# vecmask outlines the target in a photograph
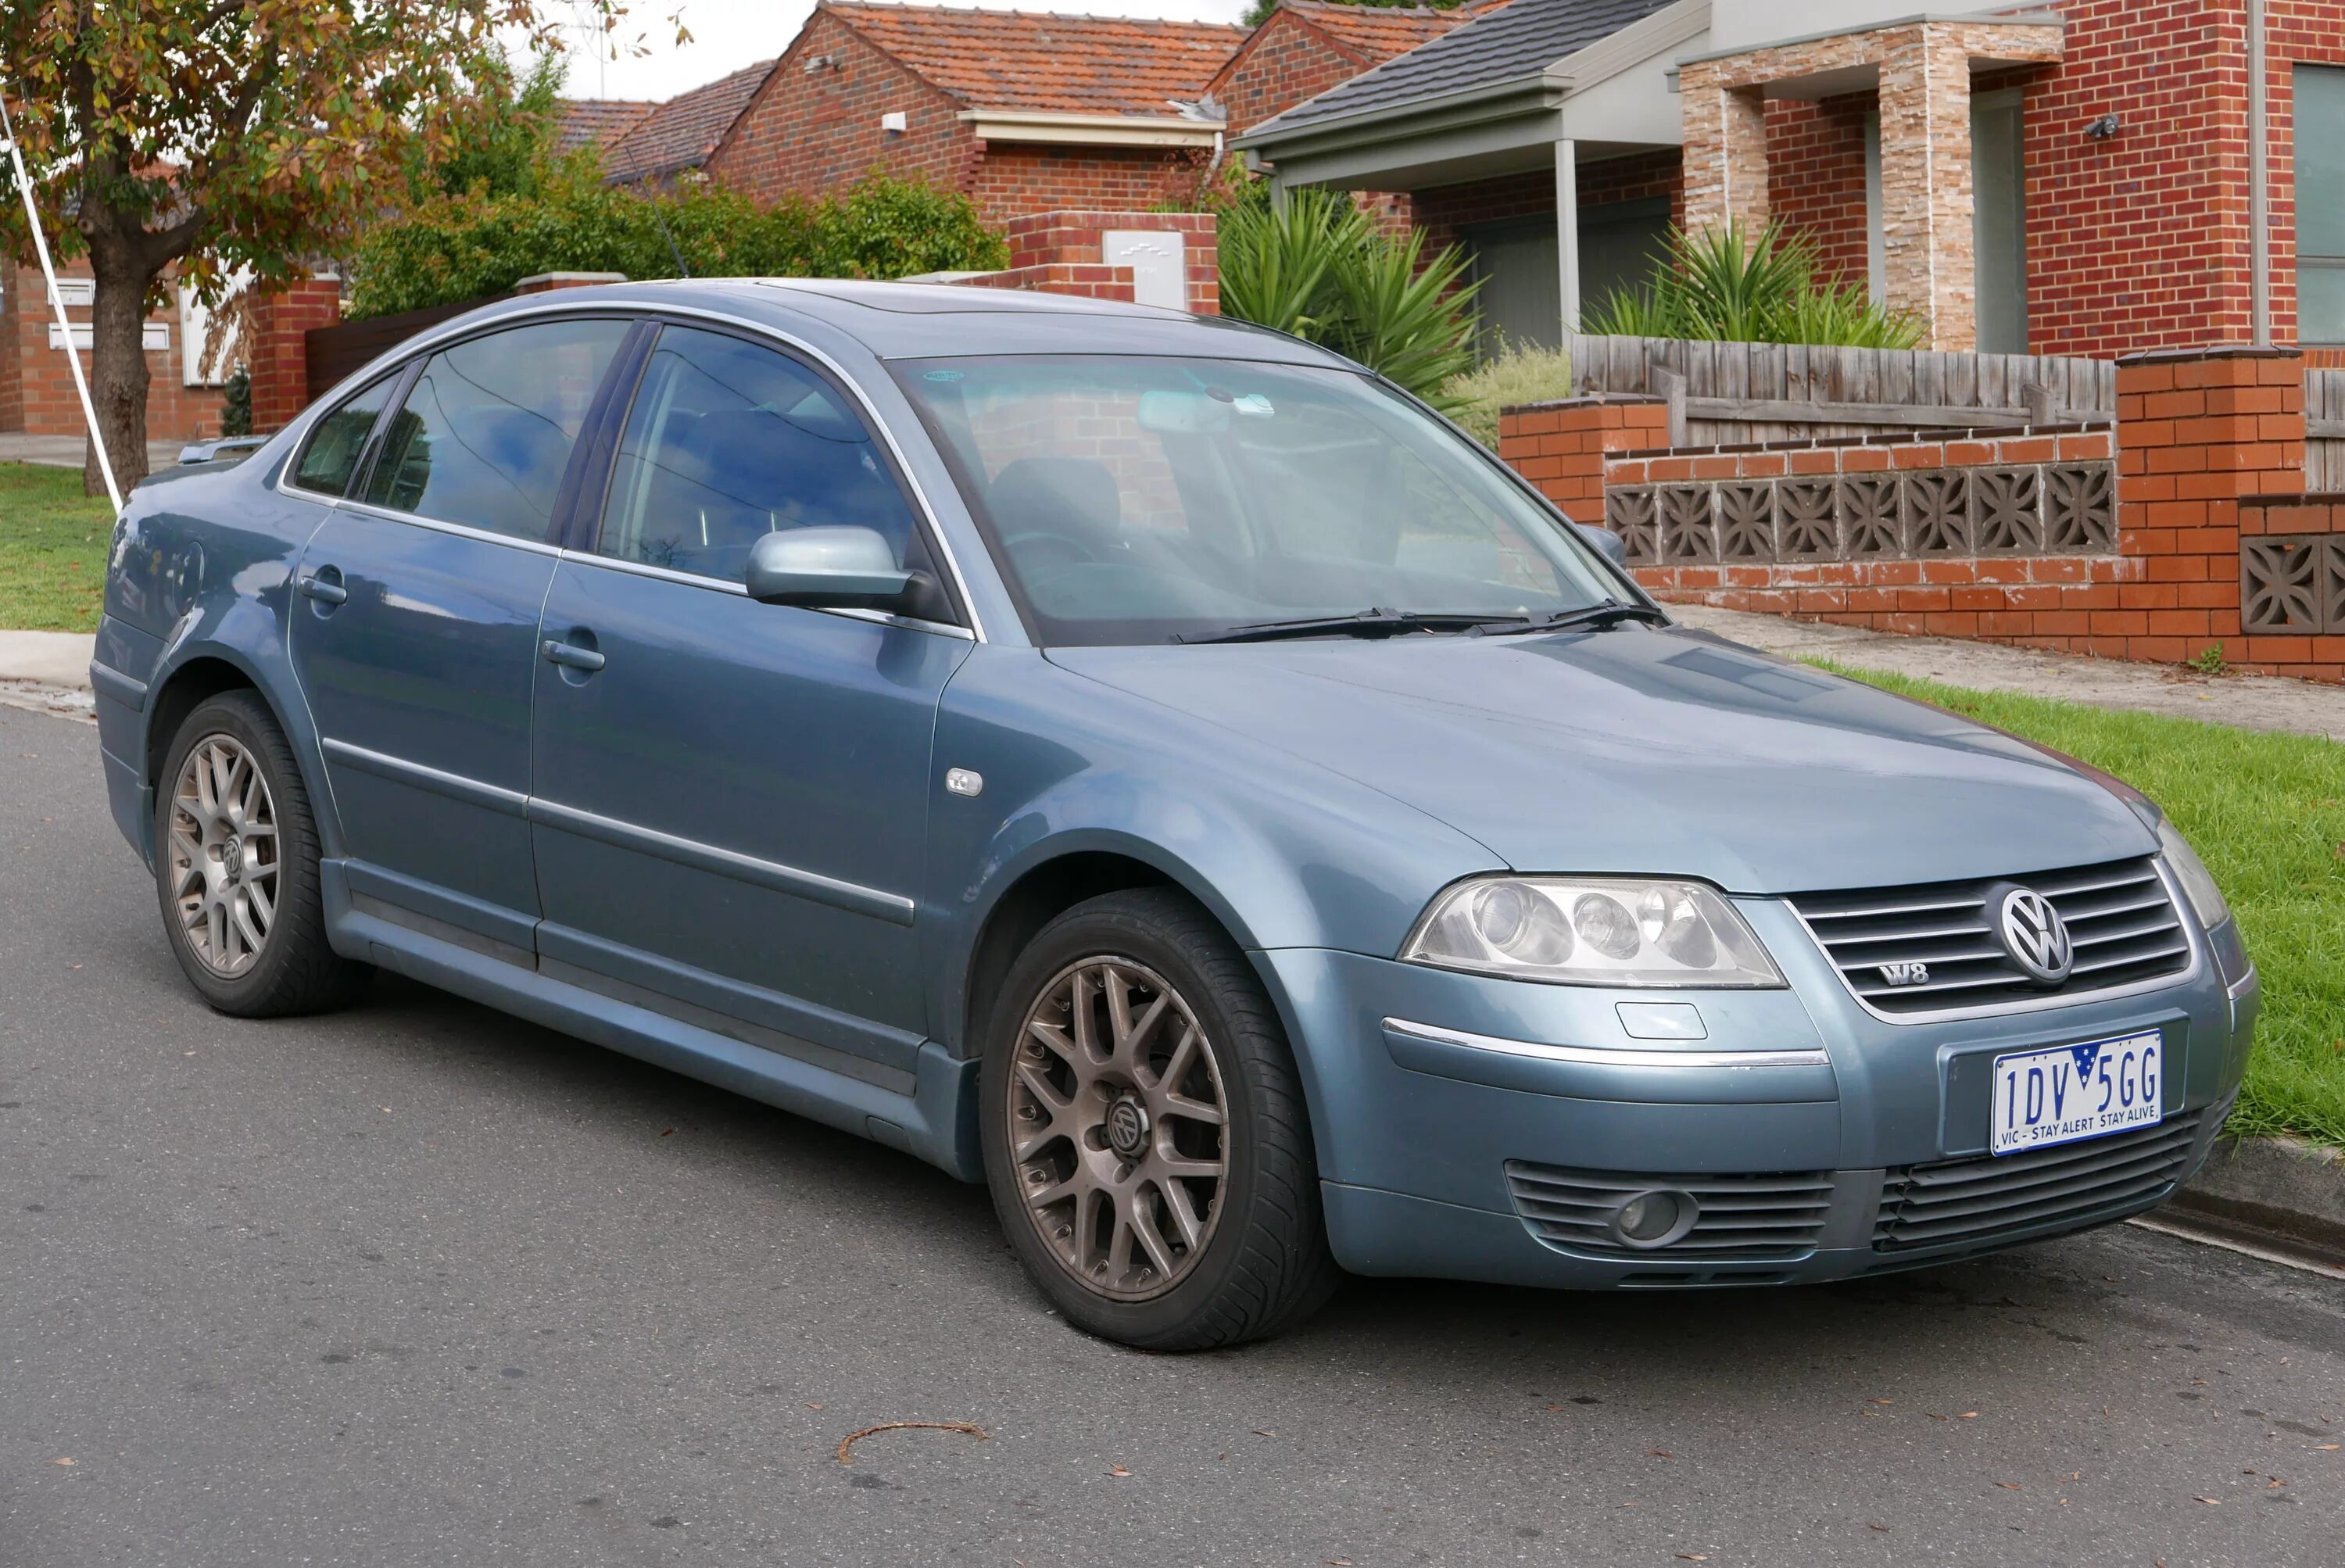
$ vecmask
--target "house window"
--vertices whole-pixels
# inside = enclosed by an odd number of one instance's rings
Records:
[[[2324,345],[2345,344],[2345,70],[2299,66],[2293,71],[2299,341]]]

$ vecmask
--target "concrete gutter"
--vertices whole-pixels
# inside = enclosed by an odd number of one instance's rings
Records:
[[[95,636],[86,634],[0,630],[0,704],[84,722],[94,722],[94,697],[87,671],[94,654]]]

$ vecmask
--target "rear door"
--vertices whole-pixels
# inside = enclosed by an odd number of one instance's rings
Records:
[[[558,566],[544,608],[537,681],[533,816],[544,921],[538,933],[543,971],[874,1082],[909,1073],[927,1028],[915,927],[935,772],[930,753],[938,699],[972,643],[960,626],[756,603],[741,587],[750,545],[764,533],[809,525],[857,524],[882,533],[905,565],[933,571],[930,546],[887,452],[848,392],[814,367],[761,341],[670,324],[648,358],[614,456],[598,535]]]
[[[524,805],[530,787],[530,714],[541,609],[559,556],[553,537],[582,433],[632,325],[617,318],[568,318],[489,332],[431,353],[399,378],[363,465],[303,554],[290,620],[293,662],[312,711],[345,839],[352,896],[380,913],[514,957],[528,954],[539,907]]]

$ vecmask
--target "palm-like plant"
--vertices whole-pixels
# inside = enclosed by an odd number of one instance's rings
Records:
[[[1739,221],[1696,235],[1672,229],[1666,255],[1646,285],[1617,291],[1590,313],[1589,330],[1593,333],[1702,341],[1767,342],[1903,349],[1917,348],[1927,337],[1924,324],[1908,313],[1890,310],[1871,300],[1863,287],[1835,275],[1821,277],[1820,251],[1813,238],[1777,219],[1751,237]]]
[[[1264,202],[1241,204],[1223,216],[1219,240],[1222,302],[1225,314],[1302,337],[1356,361],[1439,407],[1447,403],[1443,383],[1473,363],[1472,341],[1478,323],[1470,303],[1477,284],[1464,278],[1469,260],[1453,247],[1426,260],[1421,235],[1397,240],[1377,231],[1369,218],[1341,192],[1305,189],[1289,193],[1282,207]]]

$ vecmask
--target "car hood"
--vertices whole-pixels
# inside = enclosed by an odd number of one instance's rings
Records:
[[[1508,867],[1523,871],[1676,874],[1706,880],[1734,892],[1779,893],[2023,873],[2148,854],[2157,845],[2151,827],[2095,774],[2027,743],[1942,711],[1684,629],[1630,626],[1594,634],[1496,638],[1410,637],[1223,646],[1053,648],[1049,657],[1064,668],[1282,749],[1384,791],[1477,840]]]

